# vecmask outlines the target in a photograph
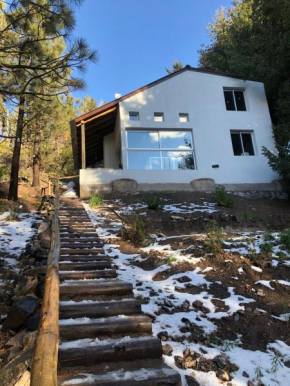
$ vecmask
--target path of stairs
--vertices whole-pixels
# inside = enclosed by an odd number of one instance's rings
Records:
[[[112,268],[110,257],[106,256],[103,249],[103,244],[98,237],[95,229],[81,203],[75,199],[62,199],[60,210],[60,224],[61,252],[59,268],[60,272],[60,336],[58,384],[63,386],[72,385],[84,386],[103,385],[109,386],[118,385],[122,386],[137,385],[180,385],[180,378],[178,373],[163,363],[161,341],[157,338],[152,336],[151,318],[142,314],[140,301],[134,299],[132,284],[121,281],[117,278],[116,270]]]

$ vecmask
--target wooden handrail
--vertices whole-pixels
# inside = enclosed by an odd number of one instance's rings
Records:
[[[57,178],[55,193],[54,213],[51,222],[52,229],[51,236],[51,246],[48,257],[47,269],[45,281],[45,285],[43,301],[41,311],[41,316],[40,323],[34,349],[31,373],[31,386],[57,386],[57,380],[58,349],[59,345],[59,264],[60,246],[59,223],[59,181]]]

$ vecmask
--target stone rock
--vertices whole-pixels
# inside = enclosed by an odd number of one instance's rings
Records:
[[[227,371],[220,369],[216,372],[217,379],[218,378],[223,381],[226,382],[230,381],[231,378],[230,377],[229,373]]]
[[[37,333],[39,331],[32,331],[34,332],[27,333],[24,337],[23,341],[24,349],[26,349],[26,350],[34,348],[34,344],[36,339]]]
[[[25,323],[25,327],[29,330],[27,331],[37,331],[39,326],[40,318],[40,310],[36,310],[36,312],[31,316],[28,319]]]
[[[50,248],[51,240],[51,228],[49,223],[45,222],[44,222],[39,226],[38,230],[38,234],[40,242],[40,246],[43,248],[48,249]]]
[[[169,337],[168,333],[167,331],[163,331],[159,333],[158,332],[157,336],[160,340],[165,341],[167,341]]]
[[[227,357],[223,355],[219,355],[213,358],[213,361],[219,368],[223,369],[229,365],[229,361]]]
[[[223,213],[219,215],[219,220],[222,222],[230,222],[232,218],[231,217],[230,215]]]
[[[7,317],[4,322],[2,326],[2,331],[6,331],[10,330],[17,331],[21,328],[28,318],[34,313],[36,309],[39,304],[39,300],[31,296],[26,296],[15,300],[11,308],[8,313]]]
[[[243,371],[242,375],[246,378],[249,378],[249,376],[247,372]]]
[[[138,184],[136,183],[138,182],[132,179],[128,179],[124,178],[126,179],[121,179],[113,180],[112,183],[112,188],[113,192],[136,192]]]
[[[199,386],[200,384],[191,376],[185,376],[186,382],[188,386]]]
[[[215,191],[216,185],[214,180],[209,178],[202,178],[200,179],[196,179],[191,181],[190,183],[193,191],[207,192],[208,191]]]
[[[162,347],[163,355],[172,356],[173,349],[172,348],[169,344],[166,344],[162,345]]]
[[[179,283],[186,283],[191,281],[191,279],[187,276],[185,275],[181,277],[176,279]]]
[[[171,220],[176,221],[182,221],[185,219],[183,217],[179,216],[172,215],[170,218]]]
[[[23,276],[19,278],[17,283],[14,289],[14,295],[18,297],[18,296],[30,294],[35,292],[38,282],[38,278],[32,276],[24,277]]]
[[[256,296],[265,297],[265,294],[262,289],[258,289],[257,294],[258,295]]]

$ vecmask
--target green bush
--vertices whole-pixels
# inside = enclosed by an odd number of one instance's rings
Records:
[[[138,247],[143,247],[148,245],[148,241],[146,237],[145,226],[144,222],[137,216],[134,217],[134,218],[130,220],[130,222],[121,228],[120,234],[121,238],[126,241],[129,241],[134,245]]]
[[[265,254],[267,256],[271,255],[272,251],[273,253],[273,248],[272,244],[268,243],[264,243],[260,245],[260,249],[261,253]]]
[[[223,241],[224,237],[223,232],[223,228],[218,227],[215,220],[211,220],[208,225],[206,231],[207,229],[207,236],[205,242],[205,247],[207,252],[216,255],[222,252],[223,246]]]
[[[10,208],[8,209],[9,213],[8,218],[7,216],[6,220],[11,221],[15,221],[19,220],[19,212],[16,210],[12,208]]]
[[[280,233],[279,238],[280,236],[280,242],[289,252],[290,250],[290,229],[289,229],[287,230],[286,230]]]
[[[227,192],[226,191],[224,186],[218,186],[215,191],[214,195],[214,199],[217,203],[218,205],[223,207],[232,208],[234,205],[234,201],[233,197],[229,196]]]
[[[103,198],[99,195],[94,195],[90,198],[89,202],[89,206],[92,208],[96,207],[104,205],[103,204]]]
[[[156,210],[160,208],[162,205],[162,200],[158,197],[148,196],[146,201],[148,206],[148,209]]]
[[[170,266],[175,262],[178,260],[177,259],[173,253],[167,255],[165,260],[167,265],[171,265]]]

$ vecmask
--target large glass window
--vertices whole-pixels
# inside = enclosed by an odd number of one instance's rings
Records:
[[[155,130],[149,131],[128,131],[127,134],[128,156],[128,168],[138,170],[178,170],[195,169],[192,136],[190,131],[175,131],[165,130],[159,131]]]

